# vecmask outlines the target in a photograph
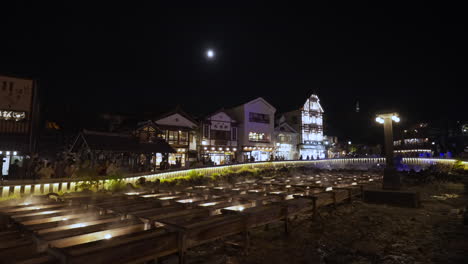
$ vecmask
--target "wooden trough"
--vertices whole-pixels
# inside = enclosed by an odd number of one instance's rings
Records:
[[[175,253],[179,255],[180,263],[185,263],[187,250],[212,241],[238,234],[242,235],[245,251],[250,245],[250,229],[283,221],[285,233],[289,233],[289,222],[292,217],[311,211],[316,216],[320,207],[334,205],[352,199],[362,193],[361,183],[369,184],[373,178],[367,175],[359,176],[343,174],[340,180],[331,181],[329,175],[301,175],[291,178],[280,177],[261,180],[257,182],[248,181],[236,184],[234,188],[227,186],[197,186],[178,192],[163,190],[159,193],[133,192],[119,195],[85,194],[67,195],[61,198],[62,202],[53,202],[44,199],[34,204],[10,205],[0,205],[0,214],[10,227],[0,233],[0,258],[11,260],[9,263],[139,263],[152,260]]]

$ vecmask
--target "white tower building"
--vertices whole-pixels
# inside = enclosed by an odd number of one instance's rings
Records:
[[[313,94],[307,99],[301,111],[301,119],[302,123],[301,130],[301,143],[299,147],[300,154],[304,160],[308,158],[311,159],[318,159],[325,158],[325,148],[323,144],[323,115],[324,111],[321,105],[320,106],[320,101],[317,95]]]

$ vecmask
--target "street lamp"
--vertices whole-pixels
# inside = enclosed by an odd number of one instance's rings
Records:
[[[396,172],[394,164],[393,147],[393,130],[392,125],[393,121],[397,123],[401,120],[400,119],[397,113],[387,113],[383,114],[379,114],[375,120],[379,123],[384,125],[384,133],[386,156],[386,167],[384,171],[383,186],[384,189],[397,189],[397,190],[401,188],[401,183],[399,175]]]

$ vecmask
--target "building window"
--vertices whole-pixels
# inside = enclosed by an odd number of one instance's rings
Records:
[[[287,136],[283,134],[279,134],[278,139],[280,140],[278,141],[282,143],[290,141],[288,137],[289,136]]]
[[[156,130],[152,127],[148,126],[143,128],[139,131],[140,142],[153,142],[156,135]]]
[[[168,143],[171,144],[177,144],[178,142],[178,131],[168,131]]]
[[[188,143],[188,132],[186,131],[179,131],[179,144],[183,145],[187,145]]]
[[[162,133],[157,135],[159,136],[158,137],[162,139],[166,140],[167,136],[167,130],[162,130]]]
[[[268,114],[263,114],[259,113],[249,112],[249,120],[250,122],[263,123],[269,123],[270,119]]]
[[[264,133],[249,132],[249,141],[258,142],[268,142],[268,138],[266,134]]]
[[[205,138],[209,138],[209,125],[207,124],[205,124],[203,128],[203,137]]]
[[[230,138],[230,131],[214,130],[213,131],[212,129],[211,134],[212,132],[211,139],[220,140],[229,140]]]
[[[232,136],[232,140],[237,140],[237,129],[238,128],[234,127],[233,126],[231,134]]]

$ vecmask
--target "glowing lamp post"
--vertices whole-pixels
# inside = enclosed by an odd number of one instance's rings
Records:
[[[383,186],[384,189],[400,189],[401,187],[400,177],[396,172],[394,164],[393,145],[393,136],[392,123],[393,121],[398,123],[400,120],[397,113],[389,113],[385,114],[381,114],[377,116],[375,120],[379,123],[384,125],[385,150],[386,152],[386,167],[384,171]]]

